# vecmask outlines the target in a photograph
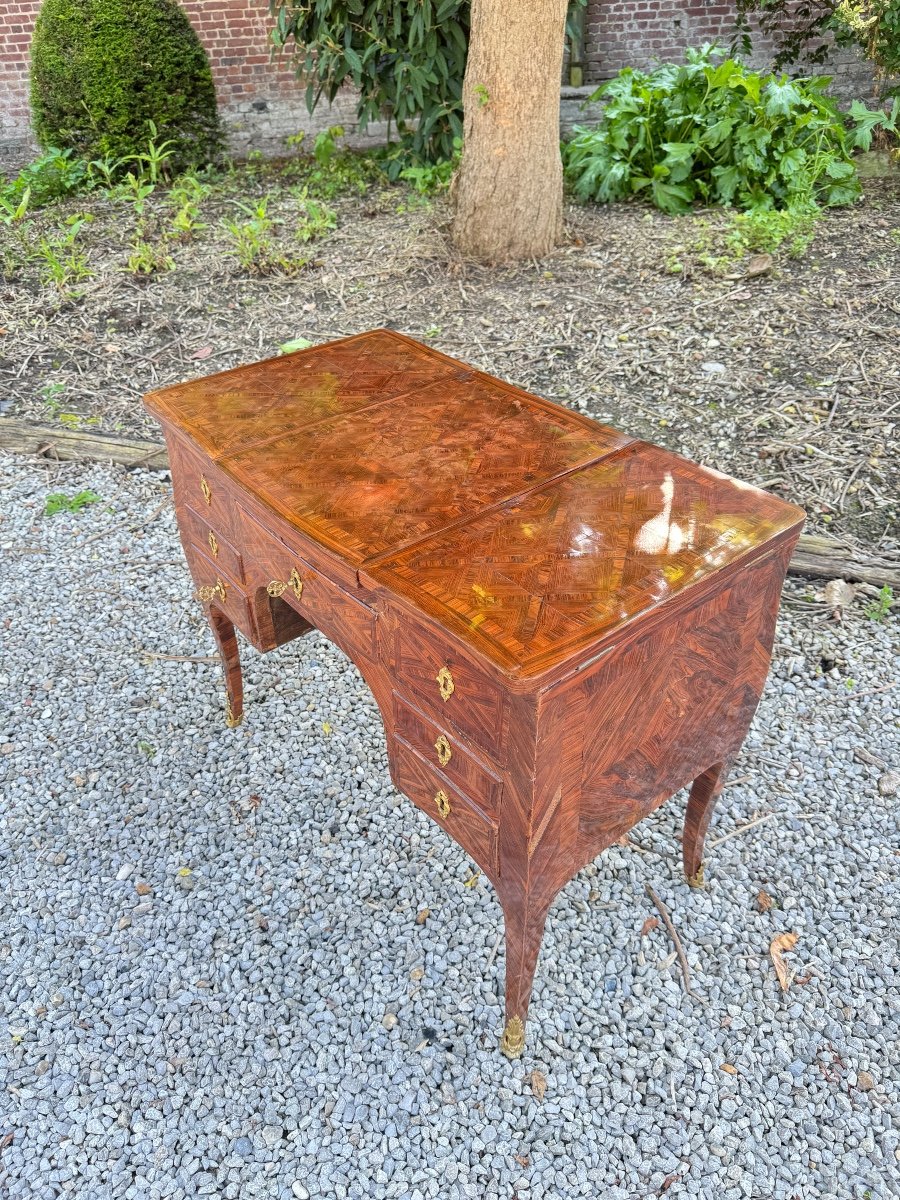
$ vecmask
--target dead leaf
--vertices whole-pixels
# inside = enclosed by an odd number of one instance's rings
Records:
[[[464,882],[464,886],[471,889],[477,886],[479,882],[481,873],[478,871],[474,871]]]
[[[202,360],[207,358],[212,354],[213,350],[212,346],[204,346],[195,352],[191,357],[192,360]]]
[[[517,1154],[514,1157],[515,1162],[524,1168],[530,1167],[530,1157],[527,1155]]]
[[[881,796],[887,798],[896,796],[900,790],[900,773],[888,771],[880,776],[877,783],[878,791]]]
[[[733,1075],[737,1075],[738,1071],[736,1067],[729,1063],[724,1063],[720,1065],[720,1070],[728,1074]]]
[[[654,916],[649,916],[644,922],[641,928],[640,935],[642,937],[646,936],[652,931],[659,927],[659,919]]]
[[[797,943],[798,935],[794,933],[781,933],[771,940],[769,951],[783,993],[787,991],[791,984],[792,976],[790,968],[784,959],[784,953],[793,949]]]
[[[678,1178],[678,1174],[672,1174],[665,1177],[660,1187],[660,1195],[666,1192]]]
[[[857,1085],[860,1090],[867,1091],[875,1087],[875,1080],[872,1074],[866,1071],[859,1071],[857,1075]]]
[[[418,925],[424,925],[430,914],[430,910],[428,907],[424,907],[416,914],[415,923]]]
[[[539,1070],[532,1070],[529,1080],[530,1087],[533,1094],[538,1100],[542,1100],[546,1092],[547,1084],[546,1077]]]
[[[844,610],[850,607],[855,596],[855,590],[852,585],[840,579],[833,579],[828,582],[824,589],[824,600],[832,614],[842,614]]]
[[[758,892],[756,899],[756,903],[759,911],[764,913],[769,911],[773,906],[773,900],[762,888]]]
[[[748,279],[758,277],[767,273],[771,270],[774,261],[772,255],[768,254],[758,254],[751,257],[748,261],[744,277]]]
[[[410,971],[410,979],[414,981],[420,981],[424,976],[425,972],[423,967],[417,966]]]
[[[141,896],[152,894],[152,887],[148,884],[144,882],[138,882],[135,886],[136,893]]]

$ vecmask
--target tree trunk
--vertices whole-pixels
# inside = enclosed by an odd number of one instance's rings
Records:
[[[455,186],[456,206],[452,238],[463,253],[490,262],[546,255],[562,237],[562,168],[559,147],[559,102],[567,0],[515,0],[514,4],[493,0],[472,0],[469,48],[463,91],[465,117],[463,155]]]

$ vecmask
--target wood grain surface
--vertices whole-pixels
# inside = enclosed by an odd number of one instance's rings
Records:
[[[318,628],[355,662],[384,717],[391,774],[396,786],[469,853],[498,891],[506,932],[506,1018],[500,1047],[513,1058],[524,1049],[526,1019],[545,922],[554,898],[577,871],[682,787],[690,787],[682,850],[688,880],[701,882],[703,845],[713,808],[755,711],[768,669],[782,581],[804,517],[797,507],[509,386],[393,332],[377,331],[154,393],[146,400],[166,432],[182,543],[223,660],[228,723],[240,721],[244,705],[235,628],[263,652]]]

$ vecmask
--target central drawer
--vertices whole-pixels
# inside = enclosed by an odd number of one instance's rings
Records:
[[[245,513],[241,513],[244,566],[249,587],[255,591],[263,589],[271,596],[279,597],[349,653],[361,653],[370,658],[375,656],[376,648],[376,613],[358,598],[323,574],[304,557],[265,529]]]

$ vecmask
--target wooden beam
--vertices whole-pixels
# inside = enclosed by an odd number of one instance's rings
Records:
[[[0,418],[0,448],[57,460],[108,461],[132,467],[139,466],[162,470],[168,468],[168,457],[164,444],[60,426],[45,426],[14,418]]]
[[[39,425],[15,418],[0,418],[0,448],[60,460],[107,461],[132,467],[139,466],[162,470],[168,469],[168,455],[163,444],[56,426]],[[838,578],[892,588],[900,595],[900,560],[867,555],[860,550],[815,534],[802,534],[789,567],[792,574],[830,579]]]

